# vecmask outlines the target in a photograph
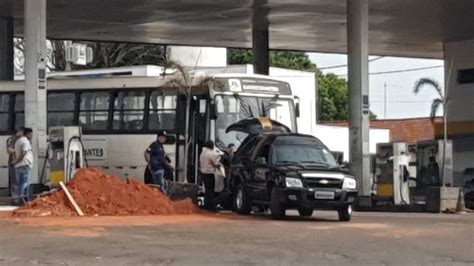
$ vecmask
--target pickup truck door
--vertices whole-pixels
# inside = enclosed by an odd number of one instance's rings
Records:
[[[260,200],[267,200],[268,196],[267,189],[267,184],[270,177],[271,172],[268,166],[268,158],[270,147],[270,143],[265,143],[257,148],[256,152],[253,156],[252,164],[251,177],[251,195],[253,199]]]
[[[251,188],[252,192],[252,198],[256,199],[257,200],[268,200],[267,186],[268,180],[270,176],[271,173],[269,168],[263,164],[255,164],[255,166],[253,169],[252,176],[251,181],[252,179],[252,184]]]

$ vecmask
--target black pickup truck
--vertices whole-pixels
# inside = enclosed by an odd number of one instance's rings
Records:
[[[285,215],[287,209],[297,209],[300,215],[306,217],[312,216],[314,209],[337,210],[341,221],[350,221],[352,213],[352,207],[357,195],[355,179],[346,172],[342,170],[327,147],[318,139],[312,136],[292,133],[283,125],[277,122],[269,120],[248,119],[239,122],[229,127],[227,131],[239,131],[249,134],[242,143],[232,159],[229,184],[233,195],[234,210],[241,214],[249,214],[253,206],[263,209],[269,209],[273,218],[281,220]]]

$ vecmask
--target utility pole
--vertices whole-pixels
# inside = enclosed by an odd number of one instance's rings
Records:
[[[387,119],[387,84],[388,83],[384,82],[384,119]]]

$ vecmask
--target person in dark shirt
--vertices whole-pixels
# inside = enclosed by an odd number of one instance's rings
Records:
[[[157,140],[150,145],[145,152],[145,159],[148,163],[148,167],[150,170],[153,184],[158,185],[161,189],[162,192],[166,195],[168,195],[168,182],[165,178],[165,169],[168,168],[173,169],[169,164],[170,163],[166,160],[166,156],[163,145],[167,139],[165,131],[159,131],[157,138]]]
[[[16,158],[15,144],[17,140],[23,136],[23,134],[24,128],[22,127],[16,131],[15,135],[12,136],[7,139],[7,143],[6,144],[7,148],[7,152],[9,156],[9,176],[10,196],[14,198],[18,196],[19,187],[19,180],[17,180],[16,175],[15,169],[14,165],[11,164]]]
[[[428,169],[430,176],[430,180],[432,185],[440,185],[440,168],[437,162],[436,163],[436,159],[434,156],[430,156],[429,159]]]

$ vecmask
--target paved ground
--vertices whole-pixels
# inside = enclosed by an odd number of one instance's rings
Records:
[[[474,215],[395,214],[391,213],[356,213],[352,223],[337,222],[334,213],[320,213],[310,219],[290,218],[284,221],[273,221],[264,215],[245,218],[235,215],[200,215],[173,217],[148,217],[112,218],[108,217],[88,218],[40,218],[18,219],[6,218],[0,219],[0,263],[5,265],[46,264],[91,265],[225,265],[409,265],[474,265]]]

